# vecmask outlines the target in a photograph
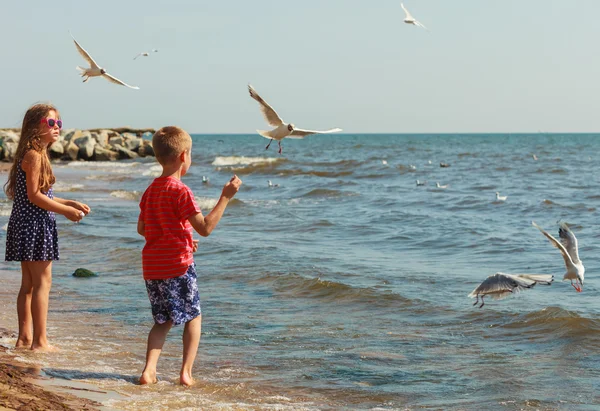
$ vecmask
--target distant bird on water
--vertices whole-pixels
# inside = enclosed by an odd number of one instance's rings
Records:
[[[142,52],[140,53],[133,58],[133,60],[134,60],[141,56],[146,56],[146,57],[150,55],[150,52]],[[158,49],[153,49],[152,52],[158,52]]]
[[[260,104],[260,109],[265,119],[270,126],[275,127],[274,129],[269,131],[257,130],[258,134],[271,140],[266,147],[267,150],[270,146],[273,140],[277,140],[279,147],[279,155],[282,151],[281,142],[284,138],[295,138],[300,139],[312,134],[324,134],[342,131],[340,128],[334,128],[329,130],[323,131],[308,130],[297,128],[293,123],[285,123],[276,112],[265,100],[260,97],[254,88],[250,85],[248,85],[250,96]]]
[[[404,21],[405,23],[414,25],[425,29],[428,30],[424,25],[415,19],[405,7],[401,2],[401,6],[404,11],[406,15]]]
[[[446,185],[442,185],[438,182],[436,182],[436,187],[439,189],[444,189],[448,188],[448,187],[447,183]]]
[[[442,168],[446,168],[450,167],[450,164],[442,162],[440,162],[440,167]]]
[[[426,185],[426,181],[424,181],[416,180],[416,186],[424,186]]]
[[[498,192],[496,192],[496,200],[499,201],[506,201],[507,197],[508,196],[500,196],[500,193]]]
[[[273,188],[279,187],[279,184],[273,184],[271,180],[268,180],[268,187]]]
[[[134,89],[139,89],[139,87],[129,85],[120,80],[113,76],[107,73],[106,69],[99,67],[98,65],[86,50],[84,50],[71,34],[76,47],[81,56],[90,64],[91,68],[84,68],[79,66],[75,67],[80,71],[81,76],[84,78],[82,82],[86,82],[92,77],[96,77],[100,76],[104,78],[113,83],[124,86]]]
[[[209,182],[209,178],[206,176],[202,176],[202,183],[204,184],[208,184]]]
[[[539,274],[509,274],[499,272],[488,277],[467,296],[471,298],[476,298],[474,305],[478,304],[480,297],[482,302],[479,308],[484,307],[484,297],[489,295],[493,299],[502,299],[515,293],[527,289],[531,288],[537,284],[550,285],[553,281],[553,275]]]

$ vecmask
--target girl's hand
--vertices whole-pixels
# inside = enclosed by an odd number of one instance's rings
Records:
[[[67,206],[67,210],[64,214],[65,217],[74,222],[79,222],[84,216],[85,215],[83,211],[73,207],[69,206]]]
[[[86,215],[90,212],[90,207],[85,204],[72,200],[70,200],[68,205],[81,211]]]
[[[195,239],[193,241],[193,252],[196,252],[198,248],[198,246],[199,240]]]

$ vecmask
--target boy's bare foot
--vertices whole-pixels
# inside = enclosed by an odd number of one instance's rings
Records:
[[[50,345],[38,345],[32,344],[30,349],[34,352],[43,352],[41,353],[48,352],[56,352],[60,351],[57,347]]]
[[[182,373],[180,376],[180,382],[183,386],[187,386],[188,387],[193,385],[197,382],[192,378],[192,376],[186,373]]]
[[[139,380],[140,385],[153,384],[157,384],[158,380],[155,373],[143,372]]]

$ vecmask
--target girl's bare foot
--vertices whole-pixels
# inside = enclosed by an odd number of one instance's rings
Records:
[[[144,371],[141,376],[139,380],[140,385],[152,384],[156,384],[158,381],[157,376],[156,378],[156,373],[152,373]]]
[[[180,383],[184,386],[188,386],[188,387],[193,385],[196,383],[192,376],[186,373],[182,373],[180,376]]]
[[[31,347],[32,343],[31,341],[19,339],[16,341],[15,348],[18,349],[28,349]]]
[[[57,347],[50,345],[40,345],[32,344],[30,349],[34,352],[56,352],[60,351]]]

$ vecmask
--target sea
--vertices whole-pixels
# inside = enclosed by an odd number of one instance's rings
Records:
[[[141,252],[145,241],[136,233],[140,195],[161,170],[154,158],[112,162],[55,162],[56,196],[83,201],[93,210],[77,225],[58,215],[60,260],[54,263],[48,326],[50,340],[61,352],[50,354],[14,353],[19,361],[38,367],[47,377],[89,383],[111,394],[102,403],[109,410],[483,410],[596,410],[600,408],[600,302],[597,275],[600,264],[598,224],[600,201],[600,134],[526,134],[351,134],[318,136],[282,141],[283,154],[277,154],[277,142],[265,151],[267,141],[256,135],[193,135],[192,166],[183,180],[193,191],[204,215],[210,212],[228,179],[237,174],[244,183],[211,236],[201,240],[195,255],[203,314],[202,337],[194,369],[197,385],[186,389],[177,384],[182,354],[182,327],[172,328],[159,361],[159,383],[150,387],[136,384],[144,364],[147,334],[153,322],[141,270]],[[539,285],[501,300],[487,299],[481,308],[467,295],[484,280],[496,272],[554,274],[552,286]],[[582,293],[561,280],[566,270],[562,255],[534,226],[532,220],[558,238],[558,222],[566,222],[578,238],[580,257],[587,270]],[[2,192],[0,199],[0,236],[3,244],[12,204]],[[0,318],[17,328],[15,302],[4,295]],[[20,282],[20,265],[2,261],[2,269]],[[76,278],[71,275],[80,266],[98,273],[95,278]],[[15,339],[6,337],[0,343],[11,348]],[[507,199],[496,201],[496,191]]]

